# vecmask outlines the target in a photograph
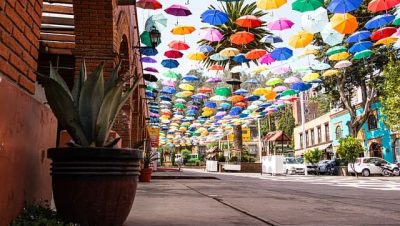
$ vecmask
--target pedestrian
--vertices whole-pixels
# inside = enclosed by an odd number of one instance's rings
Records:
[[[181,169],[182,163],[183,165],[183,160],[181,156],[176,159],[176,163],[178,166],[178,171],[182,170]]]

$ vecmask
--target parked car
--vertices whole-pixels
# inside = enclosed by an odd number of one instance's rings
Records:
[[[334,170],[335,162],[335,160],[321,160],[317,165],[317,170],[319,174],[327,174],[332,175]]]
[[[287,174],[293,175],[294,174],[304,174],[305,170],[304,160],[301,158],[290,157],[286,157],[284,163],[284,172]]]
[[[385,165],[391,170],[399,172],[399,167],[395,164],[390,163],[385,160],[381,158],[375,157],[365,157],[361,158],[357,158],[353,168],[353,164],[351,163],[348,164],[348,172],[353,174],[356,173],[362,174],[364,176],[377,175],[382,174],[382,168],[378,165]]]

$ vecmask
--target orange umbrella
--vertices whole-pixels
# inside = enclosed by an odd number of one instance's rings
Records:
[[[262,49],[254,49],[250,51],[246,54],[245,53],[245,58],[251,60],[255,60],[260,58],[266,54],[267,54],[267,51]]]
[[[344,13],[346,14],[334,14],[331,19],[331,25],[333,29],[342,34],[350,34],[354,33],[357,29],[358,27],[358,23],[356,17],[348,13]]]
[[[217,64],[213,65],[207,68],[210,70],[218,70],[216,71],[220,70],[224,70],[224,67],[220,65]]]
[[[391,36],[389,37],[388,37],[381,39],[375,43],[374,42],[375,47],[377,45],[389,45],[395,42],[400,38],[398,37]]]
[[[254,39],[254,35],[252,33],[244,31],[240,31],[242,32],[238,32],[230,36],[230,38],[231,42],[238,45],[242,45],[247,44],[253,41]]]
[[[268,90],[265,95],[266,99],[269,100],[274,100],[276,98],[277,94],[275,91],[269,90]]]
[[[252,15],[244,15],[246,16],[242,16],[235,21],[235,23],[239,26],[247,28],[253,28],[260,27],[262,25],[262,21],[257,17]]]
[[[198,87],[198,92],[203,93],[211,93],[212,91],[210,88],[206,87],[200,87],[199,89]]]
[[[243,96],[239,95],[235,95],[230,97],[229,96],[228,101],[235,102],[240,102],[244,100],[245,98]]]
[[[237,102],[239,103],[235,103],[234,106],[245,108],[246,107],[246,103],[242,102]]]
[[[168,44],[168,48],[169,47],[176,50],[186,50],[190,48],[189,45],[182,41],[172,41],[172,42]]]

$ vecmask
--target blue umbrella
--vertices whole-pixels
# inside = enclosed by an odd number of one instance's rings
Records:
[[[360,7],[362,0],[332,0],[328,6],[327,8],[330,12],[335,13],[345,13],[353,11]]]
[[[354,53],[369,49],[373,46],[373,43],[370,41],[362,41],[364,42],[359,42],[354,44],[349,50],[350,53]]]
[[[369,20],[364,26],[367,29],[373,29],[378,28],[384,26],[389,23],[395,19],[395,16],[390,14],[385,14],[381,15],[378,15]]]
[[[223,109],[229,109],[231,106],[231,104],[224,102],[220,104],[220,107]]]
[[[253,79],[246,80],[244,83],[253,84],[260,84],[260,82],[256,79],[253,78]]]
[[[218,105],[214,102],[208,101],[204,104],[205,107],[212,108],[216,108],[217,106]]]
[[[250,114],[241,113],[239,116],[239,118],[245,118]]]
[[[260,107],[266,108],[272,105],[271,103],[265,103],[259,106]]]
[[[146,91],[145,94],[147,97],[153,97],[154,95],[152,91]]]
[[[211,52],[215,50],[214,49],[212,46],[208,45],[202,45],[200,46],[199,47],[199,51],[205,53]]]
[[[278,36],[274,35],[269,35],[265,37],[260,41],[267,43],[278,43],[283,42],[282,38]]]
[[[331,66],[329,64],[321,62],[318,63],[313,65],[311,65],[311,68],[314,70],[325,70],[331,68]]]
[[[160,111],[153,109],[148,110],[153,113],[154,113],[158,114],[159,112]]]
[[[160,96],[160,99],[164,101],[172,101],[172,99],[168,96],[162,95],[164,96]]]
[[[294,83],[291,85],[291,89],[299,91],[305,91],[311,88],[312,85],[308,83],[300,82],[296,82],[298,83]]]
[[[174,87],[166,86],[165,87],[164,86],[161,92],[161,93],[170,94],[174,94],[176,93],[176,89]]]
[[[153,48],[140,48],[140,52],[142,55],[149,56],[154,56],[158,54],[158,53],[157,49]]]
[[[247,94],[249,92],[245,89],[239,89],[233,92],[236,96],[237,95]]]
[[[163,59],[161,63],[164,67],[172,69],[173,68],[177,68],[179,66],[179,62],[177,60],[169,59]]]
[[[200,79],[195,75],[187,75],[185,76],[181,79],[188,81],[197,81]]]
[[[154,102],[149,102],[148,104],[152,106],[158,106],[158,103]]]
[[[209,9],[211,10],[206,10],[205,12],[201,14],[201,18],[202,22],[208,23],[212,25],[220,25],[224,24],[229,21],[229,16],[225,13],[221,11],[217,10],[213,10]]]
[[[254,95],[250,95],[252,96],[248,96],[243,100],[248,101],[255,101],[261,98],[259,97],[261,96]]]
[[[250,61],[250,60],[246,58],[244,54],[240,54],[236,55],[236,56],[232,58],[232,60],[238,63],[246,63]]]
[[[290,49],[286,47],[280,47],[282,48],[277,48],[272,51],[271,54],[272,58],[273,58],[278,61],[283,61],[288,59],[293,56],[293,51]]]
[[[369,39],[372,33],[370,31],[364,30],[362,31],[358,31],[348,37],[346,41],[349,43],[353,43],[361,41],[367,39]]]
[[[189,106],[188,109],[191,110],[197,110],[200,108],[197,106],[191,105],[193,106]]]
[[[229,115],[234,116],[236,116],[240,114],[242,110],[242,108],[240,107],[235,107],[231,108],[231,109],[229,113]]]

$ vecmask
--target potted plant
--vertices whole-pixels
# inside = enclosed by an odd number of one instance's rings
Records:
[[[150,182],[153,168],[150,167],[150,164],[154,161],[158,160],[158,157],[157,152],[153,152],[151,149],[151,147],[149,147],[145,149],[143,161],[143,167],[140,172],[139,181],[142,182]]]
[[[139,84],[138,75],[132,84],[128,81],[119,76],[120,65],[113,70],[106,81],[104,81],[103,70],[103,62],[87,77],[85,63],[83,63],[77,80],[71,92],[62,78],[50,64],[50,75],[40,75],[47,99],[49,105],[62,127],[66,129],[72,140],[67,147],[48,149],[48,156],[52,161],[51,174],[54,200],[58,214],[62,219],[83,225],[94,225],[99,226],[122,225],[130,212],[135,196],[142,152],[138,149],[120,148],[113,147],[119,139],[109,139],[109,135],[114,123],[116,116],[129,97]]]

